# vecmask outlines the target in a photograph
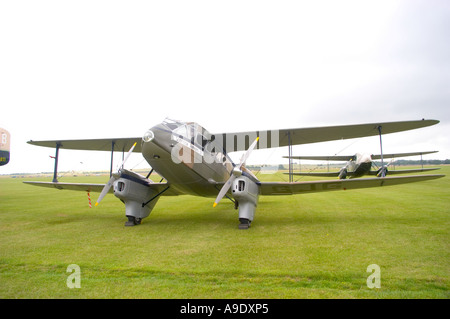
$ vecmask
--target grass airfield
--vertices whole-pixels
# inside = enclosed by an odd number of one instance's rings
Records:
[[[450,167],[443,166],[435,173],[448,175],[436,180],[390,187],[289,196],[261,197],[252,226],[249,230],[238,230],[238,215],[231,202],[225,199],[213,210],[213,199],[188,196],[162,197],[149,217],[138,227],[125,227],[124,205],[112,195],[107,196],[98,207],[89,208],[87,193],[41,188],[23,184],[23,180],[47,180],[51,179],[0,177],[0,298],[269,298],[450,298]],[[68,289],[66,282],[68,277],[67,266],[77,264],[81,270],[81,288]],[[367,288],[367,266],[378,264],[381,270],[381,288]],[[61,182],[80,182],[107,183],[108,176],[64,177]],[[257,175],[262,180],[287,180],[287,175]],[[91,199],[94,204],[99,193],[91,193]]]

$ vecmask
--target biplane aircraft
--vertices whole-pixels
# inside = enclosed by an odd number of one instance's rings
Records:
[[[438,152],[436,151],[430,151],[426,152],[399,153],[393,154],[379,154],[373,155],[366,153],[357,153],[353,155],[315,156],[283,156],[286,158],[301,160],[339,161],[347,161],[345,165],[338,171],[332,172],[293,172],[290,174],[301,176],[332,177],[338,177],[339,179],[356,178],[366,175],[374,175],[378,177],[385,177],[388,173],[391,175],[398,174],[416,173],[440,169],[438,168],[424,168],[393,170],[389,171],[388,168],[394,161],[392,161],[396,158],[429,154]],[[372,170],[372,166],[377,166],[373,160],[382,160],[381,167],[377,167],[377,170]],[[393,158],[386,166],[382,161],[387,158]]]
[[[212,134],[196,123],[167,119],[148,130],[142,137],[106,139],[37,141],[27,142],[33,145],[56,148],[54,177],[52,182],[25,182],[31,185],[88,192],[100,192],[96,207],[107,193],[111,192],[125,204],[126,226],[132,226],[140,224],[143,218],[147,218],[161,196],[191,195],[215,198],[214,207],[225,197],[232,201],[235,208],[239,210],[239,229],[248,229],[254,218],[259,196],[266,195],[289,195],[384,186],[429,180],[442,177],[445,175],[427,175],[339,180],[299,182],[262,182],[244,165],[253,150],[278,147],[288,147],[290,156],[294,145],[379,135],[392,133],[421,128],[437,124],[438,120],[426,120],[303,128],[216,134]],[[57,180],[59,149],[111,151],[111,165],[110,180],[105,184],[63,183]],[[151,168],[148,175],[144,176],[123,167],[132,151],[141,153]],[[128,151],[118,172],[112,172],[113,151]],[[229,156],[230,152],[244,151],[239,163],[234,163]],[[154,182],[148,177],[154,171],[163,177],[165,181]]]

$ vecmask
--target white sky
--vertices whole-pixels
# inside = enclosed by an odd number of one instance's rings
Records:
[[[168,117],[199,123],[212,133],[404,120],[437,119],[442,122],[430,128],[384,136],[383,142],[384,152],[441,151],[427,158],[450,159],[450,102],[450,0],[367,1],[135,1],[59,1],[0,1],[0,125],[11,133],[11,162],[0,168],[0,173],[52,171],[54,150],[25,144],[29,139],[38,140],[130,137],[142,136],[147,129]],[[364,151],[379,153],[377,137],[294,147],[294,154],[322,155],[347,154]],[[110,153],[60,150],[60,170],[109,170]],[[248,163],[283,162],[280,157],[287,154],[286,148],[281,154],[273,151],[255,151]],[[133,154],[127,167],[148,167],[140,154]],[[122,155],[116,153],[117,166]]]

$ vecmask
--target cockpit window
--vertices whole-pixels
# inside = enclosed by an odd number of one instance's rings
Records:
[[[181,138],[186,141],[187,141],[191,144],[196,146],[202,149],[206,146],[209,140],[206,136],[210,136],[210,134],[202,127],[196,123],[192,122],[187,123],[179,123],[179,126],[172,130],[172,134],[174,137]]]
[[[228,155],[223,151],[223,147],[221,143],[222,139],[219,139],[210,134],[206,129],[194,122],[184,122],[168,119],[163,122],[164,125],[172,130],[172,140],[181,144],[204,156],[208,155],[208,156],[213,158],[215,162],[224,164],[231,170],[234,165]]]
[[[191,131],[190,127],[187,125],[182,125],[174,129],[172,133],[177,136],[187,140],[190,141],[192,136],[194,136]]]
[[[172,130],[176,129],[178,127],[185,124],[184,122],[179,121],[167,118],[161,123],[163,124]]]

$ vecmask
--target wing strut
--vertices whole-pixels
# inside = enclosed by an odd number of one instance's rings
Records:
[[[289,182],[293,182],[293,178],[292,159],[292,149],[291,136],[290,131],[287,132],[288,138],[288,145],[289,163]]]
[[[110,178],[112,177],[113,163],[113,158],[115,143],[115,141],[112,141],[111,144],[111,156],[110,171]]]
[[[152,168],[146,177],[146,179],[148,179],[152,173],[154,169]]]
[[[58,171],[58,165],[59,155],[59,151],[62,145],[61,142],[56,142],[56,149],[55,156],[53,157],[55,161],[54,167],[54,171],[53,178],[52,182],[57,183],[58,183],[57,175]],[[115,143],[116,145],[115,141],[112,141],[111,144],[111,154],[110,173],[110,177],[112,176],[113,164],[114,153]]]
[[[151,198],[151,199],[144,203],[142,203],[142,207],[144,207],[153,200],[157,198],[157,197],[161,195],[170,188],[170,185],[168,186],[163,190],[161,191],[157,194]]]
[[[54,171],[53,180],[52,182],[56,183],[58,182],[57,177],[58,166],[59,150],[61,145],[60,143],[56,143],[56,150],[54,159],[55,159]]]
[[[385,177],[386,173],[386,171],[384,165],[383,155],[382,142],[382,127],[381,125],[377,127],[379,132],[380,144],[380,148],[381,162],[381,166],[380,177]]]

